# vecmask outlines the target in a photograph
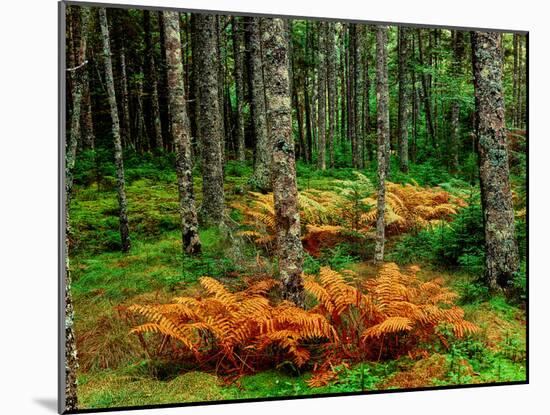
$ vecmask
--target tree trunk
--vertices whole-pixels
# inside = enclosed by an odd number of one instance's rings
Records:
[[[454,95],[451,103],[450,122],[450,163],[451,171],[456,172],[459,166],[459,156],[460,122],[460,102],[459,100],[460,88],[458,88],[454,91]],[[453,78],[458,81],[462,75],[462,62],[464,55],[463,32],[457,30],[454,35],[453,52],[454,57],[452,71]]]
[[[428,136],[433,147],[435,148],[436,146],[434,127],[432,119],[431,103],[430,90],[430,82],[428,76],[422,72],[421,77],[421,81],[423,92],[424,105],[425,109],[426,124],[426,128],[428,132]],[[424,67],[424,58],[422,38],[421,31],[423,29],[417,29],[418,46],[419,54],[419,63],[422,68]]]
[[[77,381],[78,360],[74,330],[74,310],[72,305],[70,264],[69,257],[69,246],[70,224],[69,217],[70,201],[73,184],[73,174],[75,163],[76,151],[81,132],[80,123],[80,111],[82,96],[83,83],[87,82],[88,70],[86,63],[87,41],[90,9],[86,7],[73,8],[69,6],[68,13],[76,13],[77,8],[80,12],[77,21],[81,30],[80,42],[77,55],[72,57],[68,56],[68,64],[71,65],[67,81],[72,81],[72,96],[73,110],[71,116],[71,128],[66,150],[65,171],[66,184],[65,209],[65,249],[64,300],[64,340],[65,366],[64,411],[73,411],[78,408]],[[71,32],[69,40],[73,42],[72,34]]]
[[[354,97],[355,93],[355,64],[354,60],[355,54],[354,52],[357,46],[356,37],[356,24],[350,23],[348,28],[349,40],[349,46],[346,51],[346,56],[348,64],[347,67],[347,104],[348,138],[351,143],[352,167],[356,168],[358,167],[357,154],[356,124],[355,119],[355,101]]]
[[[388,28],[380,25],[377,29],[376,40],[377,58],[376,56],[377,74],[377,112],[378,160],[378,185],[377,208],[376,239],[374,259],[375,262],[382,262],[384,258],[385,230],[385,222],[384,218],[385,210],[385,179],[386,181],[389,135],[388,78],[387,53],[387,34]]]
[[[217,36],[217,17],[210,14],[196,14],[197,42],[197,66],[200,70],[200,76],[195,80],[198,84],[199,114],[199,133],[202,157],[203,197],[200,214],[200,220],[207,227],[220,225],[223,221],[224,204],[223,173],[223,138],[224,134],[222,122],[222,112],[219,107],[222,102],[219,98],[219,66],[217,48],[218,41]]]
[[[255,139],[254,171],[253,176],[253,182],[260,190],[266,192],[271,190],[271,179],[270,170],[271,156],[266,121],[266,107],[264,89],[264,82],[262,70],[262,61],[260,31],[260,19],[257,17],[246,17],[247,33],[247,47],[249,51],[250,87],[251,99],[251,112],[253,128]]]
[[[120,46],[120,67],[121,97],[122,119],[121,138],[123,145],[130,146],[132,142],[130,126],[130,118],[129,103],[128,86],[126,66],[126,59],[125,52],[124,39],[121,39]]]
[[[261,24],[265,90],[267,110],[267,119],[269,142],[272,149],[272,161],[271,165],[273,181],[273,189],[277,238],[277,248],[279,272],[282,283],[282,298],[292,301],[298,306],[304,307],[304,293],[302,277],[303,250],[301,240],[300,217],[298,206],[298,196],[294,152],[294,146],[292,134],[291,103],[288,74],[288,61],[283,20],[279,18],[261,18]]]
[[[159,151],[163,149],[162,131],[160,113],[158,92],[156,67],[151,38],[151,22],[149,10],[143,10],[143,26],[144,30],[146,81],[148,100],[152,125],[151,134],[154,141],[152,145]]]
[[[479,157],[480,182],[485,233],[486,255],[486,278],[489,286],[492,290],[509,288],[513,277],[519,268],[518,250],[515,235],[515,225],[509,174],[508,153],[506,137],[504,99],[502,88],[502,57],[499,42],[501,34],[490,32],[472,32],[474,83],[476,102],[476,129]]]
[[[176,169],[178,185],[183,249],[184,253],[195,254],[199,253],[201,249],[198,231],[198,222],[195,204],[192,171],[192,163],[190,127],[186,108],[184,79],[181,49],[179,16],[177,12],[169,11],[164,11],[163,16],[165,39],[169,103],[171,110],[171,131],[176,153]]]
[[[233,16],[233,25],[232,30],[233,38],[234,60],[234,73],[236,93],[237,102],[236,127],[237,159],[243,163],[245,160],[245,132],[243,108],[244,108],[244,91],[243,68],[243,55],[242,46],[244,42],[243,39],[243,28],[239,17]]]
[[[364,150],[367,154],[364,156],[364,160],[367,159],[372,162],[373,154],[373,143],[371,137],[370,99],[370,90],[371,84],[369,76],[369,44],[368,40],[370,29],[366,28],[364,32],[364,51],[363,55],[364,77],[363,102],[363,131],[365,142]]]
[[[353,94],[354,106],[355,136],[356,142],[355,146],[356,150],[355,159],[356,167],[360,169],[364,168],[364,141],[362,100],[364,93],[362,59],[364,25],[360,24],[355,24],[355,43],[353,51],[354,55],[353,62],[354,60],[354,83],[355,89]]]
[[[327,66],[326,61],[326,44],[325,40],[326,30],[326,22],[318,22],[318,87],[318,113],[318,149],[317,168],[324,171],[326,167],[326,85]]]
[[[105,80],[107,88],[110,111],[112,122],[112,131],[114,143],[114,149],[117,183],[117,193],[119,208],[119,226],[120,230],[122,251],[127,253],[130,249],[130,240],[128,224],[127,207],[122,148],[119,119],[116,99],[114,85],[108,24],[106,10],[105,8],[99,8],[99,18],[101,29],[101,33],[103,48],[103,57],[105,69]]]
[[[334,168],[334,138],[337,125],[338,116],[336,82],[336,59],[335,36],[335,23],[331,22],[326,24],[327,32],[326,36],[327,52],[327,72],[328,106],[329,134],[328,132],[329,163],[330,168]]]
[[[408,103],[410,86],[409,88],[408,72],[409,53],[408,42],[408,29],[404,27],[398,27],[398,38],[399,67],[398,71],[399,85],[398,121],[398,141],[400,169],[403,173],[407,173],[409,168],[408,163],[408,111],[409,107]]]
[[[517,124],[518,116],[517,118],[518,110],[518,74],[519,70],[518,59],[519,34],[513,34],[513,96],[511,109],[512,109],[511,113],[512,125],[517,128]]]

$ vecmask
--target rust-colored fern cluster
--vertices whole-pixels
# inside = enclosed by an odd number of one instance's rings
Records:
[[[252,365],[257,365],[269,358],[291,359],[300,367],[311,357],[304,344],[320,339],[334,341],[335,332],[324,316],[304,310],[284,301],[273,306],[264,294],[277,283],[273,280],[261,281],[240,292],[232,293],[216,280],[208,277],[202,277],[200,283],[207,295],[203,298],[181,297],[174,298],[174,303],[149,306],[133,305],[128,309],[145,317],[149,321],[132,329],[132,332],[141,336],[146,333],[156,333],[174,342],[172,346],[179,345],[172,349],[179,358],[192,356],[200,363],[211,361],[227,372],[250,369]]]
[[[303,240],[305,249],[313,255],[317,254],[320,246],[331,246],[342,240],[352,232],[356,237],[362,235],[366,237],[372,236],[376,225],[376,195],[367,178],[359,174],[358,181],[335,181],[331,190],[302,190],[299,195],[301,222],[303,226]],[[385,219],[387,235],[394,235],[421,228],[444,221],[450,221],[459,208],[467,205],[463,200],[439,188],[427,188],[410,184],[403,185],[387,182]],[[243,214],[243,224],[248,228],[240,233],[250,238],[257,244],[267,247],[274,243],[275,233],[275,214],[273,204],[273,197],[271,193],[265,194],[250,192],[248,202],[237,202],[231,205]]]
[[[144,317],[148,321],[131,329],[144,344],[146,333],[154,333],[163,337],[162,345],[169,342],[171,357],[181,359],[193,359],[201,365],[208,365],[226,373],[241,373],[291,360],[299,367],[310,361],[319,369],[319,376],[324,379],[331,375],[321,375],[333,362],[388,358],[407,353],[421,341],[438,340],[437,326],[447,325],[457,337],[476,332],[478,327],[464,319],[464,311],[453,303],[457,294],[442,286],[441,278],[423,283],[417,276],[418,268],[413,267],[402,273],[394,263],[383,265],[377,278],[361,282],[349,271],[339,273],[325,267],[321,269],[319,276],[304,276],[304,286],[309,295],[310,308],[305,310],[285,301],[277,302],[268,298],[268,291],[278,283],[271,279],[260,281],[239,292],[231,292],[216,280],[206,277],[199,280],[205,293],[204,297],[176,297],[173,303],[156,305],[132,305],[129,310]]]

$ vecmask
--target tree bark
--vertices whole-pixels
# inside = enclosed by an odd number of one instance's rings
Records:
[[[112,131],[114,143],[114,152],[117,182],[117,193],[119,208],[119,226],[120,230],[122,251],[127,253],[130,249],[130,238],[129,234],[126,196],[122,148],[119,119],[114,85],[108,24],[106,10],[105,8],[99,8],[99,18],[101,29],[101,33],[103,48],[103,57],[105,69],[105,80],[107,88],[109,105],[112,122]]]
[[[480,182],[485,234],[486,256],[486,280],[492,290],[509,288],[513,277],[519,268],[518,251],[515,234],[515,225],[509,174],[508,151],[506,136],[504,100],[502,86],[502,58],[499,41],[501,34],[492,32],[472,32],[473,67],[476,104],[476,130],[479,158]]]
[[[356,141],[355,148],[355,166],[360,169],[364,169],[364,145],[363,116],[362,101],[364,92],[362,59],[363,41],[364,25],[360,24],[355,24],[355,43],[353,51],[354,71],[354,83],[355,89],[353,95],[354,105],[355,137]]]
[[[358,168],[357,153],[356,125],[355,118],[355,101],[354,97],[355,93],[355,64],[354,60],[355,54],[354,52],[357,46],[356,37],[356,24],[350,23],[348,27],[349,45],[346,51],[347,67],[347,112],[348,138],[351,143],[352,167]]]
[[[384,218],[385,210],[385,183],[387,172],[387,166],[389,135],[388,78],[387,53],[387,34],[388,28],[385,26],[377,26],[376,43],[377,55],[376,59],[377,71],[377,124],[378,148],[377,152],[378,164],[378,185],[377,208],[376,238],[374,260],[377,263],[383,261],[384,257],[385,231],[385,222]]]
[[[237,159],[243,163],[245,160],[245,132],[243,108],[244,108],[244,91],[243,68],[243,55],[242,46],[244,42],[243,39],[243,28],[239,17],[233,16],[232,19],[233,25],[232,29],[234,56],[234,73],[237,103],[236,124]]]
[[[171,132],[176,154],[176,171],[178,182],[178,187],[183,249],[184,253],[193,254],[201,253],[201,246],[198,231],[198,222],[195,204],[192,171],[192,151],[189,121],[186,108],[184,78],[181,49],[179,15],[176,11],[163,11],[163,19],[164,25],[169,103],[171,110]]]
[[[421,73],[421,81],[423,92],[423,98],[425,110],[426,126],[432,147],[436,147],[435,135],[434,126],[432,118],[431,102],[430,91],[430,81],[425,73]],[[423,43],[421,32],[422,29],[417,29],[418,46],[419,54],[419,63],[422,68],[424,67],[424,60]]]
[[[145,53],[146,83],[148,96],[148,100],[152,126],[151,135],[155,143],[152,143],[159,151],[163,149],[163,145],[162,130],[160,114],[156,66],[151,38],[151,22],[149,10],[143,10],[143,21],[145,48]]]
[[[80,120],[83,83],[87,81],[87,65],[80,66],[86,61],[87,41],[90,9],[86,7],[67,7],[68,15],[79,11],[77,23],[81,30],[80,42],[76,56],[68,57],[68,64],[72,66],[67,69],[72,69],[78,65],[79,69],[71,71],[67,81],[72,81],[72,96],[73,110],[71,116],[71,129],[66,149],[65,172],[66,187],[65,206],[65,247],[64,306],[65,325],[64,329],[65,374],[64,379],[65,383],[64,406],[66,411],[75,411],[78,407],[77,380],[78,360],[74,327],[74,310],[72,305],[70,264],[69,255],[69,246],[70,224],[69,217],[70,201],[73,184],[73,174],[75,163],[77,146],[81,136]],[[69,41],[74,42],[73,33],[69,33]],[[68,55],[72,54],[71,50]]]
[[[459,154],[460,122],[460,99],[459,101],[460,88],[456,88],[451,104],[450,119],[450,163],[451,171],[456,172],[459,166]],[[453,60],[452,73],[456,83],[462,75],[462,63],[464,56],[463,32],[457,30],[454,35],[453,50]]]
[[[267,110],[267,119],[269,142],[272,149],[272,161],[271,165],[273,181],[273,189],[277,238],[277,248],[279,272],[282,284],[282,298],[292,301],[298,306],[304,307],[304,292],[302,278],[303,249],[301,242],[300,216],[298,206],[298,196],[294,152],[294,146],[292,134],[291,103],[288,74],[288,59],[283,20],[279,18],[262,18],[261,23],[265,89]]]
[[[329,127],[328,138],[329,160],[329,164],[330,168],[334,168],[334,138],[336,130],[338,117],[336,82],[336,59],[335,36],[335,23],[329,22],[326,27],[327,29],[326,39],[327,49],[327,78],[328,100],[328,115]]]
[[[318,75],[318,109],[317,113],[318,117],[318,129],[317,168],[321,170],[326,170],[326,80],[327,76],[326,49],[325,35],[326,35],[326,22],[318,22]]]
[[[128,90],[128,86],[126,66],[126,57],[125,52],[124,39],[121,39],[120,46],[120,66],[121,98],[122,118],[121,139],[124,146],[130,146],[132,142],[130,123],[129,98]]]
[[[399,85],[398,120],[398,135],[399,139],[398,143],[399,153],[400,169],[403,173],[407,173],[409,168],[408,161],[408,113],[409,107],[408,103],[410,86],[409,88],[408,69],[409,56],[408,39],[408,29],[404,27],[398,27],[398,38],[399,67],[398,71]]]
[[[264,90],[264,82],[262,70],[262,61],[260,31],[260,19],[257,17],[246,17],[246,24],[248,29],[247,34],[247,47],[249,51],[250,84],[251,100],[251,113],[253,124],[253,128],[255,139],[255,148],[253,182],[262,191],[266,192],[272,189],[270,169],[271,157],[271,148],[268,142],[268,136],[266,120],[266,106]]]
[[[203,197],[200,214],[200,220],[207,227],[220,225],[223,221],[224,204],[223,173],[223,164],[224,134],[222,122],[222,112],[219,107],[222,102],[219,98],[219,67],[217,47],[218,46],[216,16],[208,14],[197,14],[196,18],[197,40],[197,67],[200,68],[201,74],[196,80],[198,84],[199,114],[199,133],[202,157]]]

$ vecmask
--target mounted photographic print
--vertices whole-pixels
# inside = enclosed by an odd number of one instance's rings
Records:
[[[69,2],[60,2],[60,412],[143,408],[221,402],[332,396],[473,386],[527,383],[527,296],[528,32],[237,13]]]

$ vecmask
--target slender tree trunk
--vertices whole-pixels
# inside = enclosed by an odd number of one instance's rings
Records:
[[[434,127],[432,119],[431,103],[430,90],[430,80],[426,74],[422,73],[421,76],[421,81],[423,92],[423,97],[425,110],[426,122],[426,127],[428,132],[428,136],[433,147],[435,148],[436,146]],[[417,29],[418,46],[419,54],[419,63],[422,68],[424,67],[424,58],[422,38],[421,31],[424,29]]]
[[[363,56],[364,78],[363,101],[363,131],[365,142],[364,150],[366,153],[363,160],[367,159],[372,162],[373,154],[373,144],[371,136],[370,100],[370,90],[371,84],[369,74],[369,35],[370,29],[366,28],[364,32],[364,51]]]
[[[523,85],[525,80],[524,75],[523,64],[522,37],[519,37],[518,42],[518,74],[517,97],[517,122],[516,124],[519,129],[525,126],[525,119],[523,109],[523,105],[524,97],[523,93],[524,89]]]
[[[99,8],[99,18],[101,30],[103,49],[103,57],[105,68],[105,79],[107,87],[109,105],[112,122],[112,131],[115,151],[114,149],[117,183],[117,193],[119,208],[119,220],[122,251],[127,253],[130,249],[130,240],[128,224],[127,205],[125,186],[123,159],[118,112],[114,86],[109,33],[106,10],[105,8]]]
[[[385,26],[378,26],[377,30],[376,39],[377,59],[376,57],[377,73],[377,125],[378,147],[378,186],[377,209],[376,238],[374,262],[382,262],[384,258],[385,230],[385,222],[384,218],[385,210],[385,190],[386,172],[388,153],[389,131],[388,82],[387,50],[387,34],[388,28]]]
[[[268,135],[266,121],[266,107],[264,89],[264,82],[262,70],[262,61],[260,31],[260,19],[257,17],[246,17],[246,24],[248,29],[247,34],[247,47],[249,51],[250,87],[251,99],[251,112],[253,128],[255,139],[254,171],[253,176],[253,183],[261,190],[266,192],[271,190],[271,177],[270,173],[271,153],[271,147],[268,141]]]
[[[121,39],[120,46],[120,65],[121,87],[121,97],[122,119],[121,137],[123,145],[129,146],[132,142],[130,123],[129,98],[128,90],[128,86],[126,66],[126,57],[125,52],[124,39]]]
[[[64,281],[65,289],[64,293],[65,317],[64,349],[65,353],[65,379],[64,407],[66,411],[73,411],[78,408],[77,381],[78,360],[74,330],[74,310],[72,304],[70,262],[69,258],[70,232],[69,209],[73,183],[73,174],[76,156],[76,151],[81,134],[80,121],[83,83],[88,83],[88,68],[86,64],[88,27],[90,13],[90,9],[86,7],[80,7],[76,8],[68,7],[68,13],[75,13],[79,10],[77,23],[81,29],[79,46],[76,56],[70,57],[72,50],[68,54],[68,61],[70,72],[67,81],[72,81],[72,98],[73,110],[71,116],[71,128],[66,150],[65,171],[66,186],[65,213],[65,270]],[[69,41],[74,42],[74,32],[69,34]]]
[[[168,151],[172,151],[173,143],[170,128],[170,118],[171,120],[170,109],[168,103],[168,87],[166,61],[166,57],[164,33],[162,11],[158,11],[157,14],[159,29],[160,57],[157,68],[158,68],[158,85],[157,89],[158,93],[158,101],[160,113],[161,126],[164,148]],[[192,135],[192,137],[196,137],[196,135]],[[191,130],[195,133],[197,131]]]
[[[196,18],[197,40],[197,66],[200,70],[200,76],[195,79],[198,83],[199,115],[199,132],[202,156],[203,196],[200,215],[201,222],[207,227],[220,225],[223,221],[224,204],[223,173],[223,137],[222,112],[219,107],[222,102],[219,98],[219,83],[218,47],[216,16],[208,14],[198,14]]]
[[[514,34],[513,37],[513,95],[511,112],[512,124],[515,127],[517,127],[518,113],[518,74],[519,70],[518,59],[519,34]]]
[[[87,148],[93,150],[95,149],[95,139],[93,123],[90,85],[89,80],[89,74],[87,74],[84,81],[83,98],[84,109],[81,121],[84,128],[83,141],[83,145]]]
[[[501,34],[492,32],[472,32],[474,83],[476,102],[476,130],[479,158],[480,183],[485,232],[486,258],[486,278],[489,286],[492,290],[509,288],[513,277],[519,268],[518,251],[515,234],[515,225],[509,174],[508,151],[506,136],[504,99],[502,88],[502,57],[499,42]]]
[[[398,27],[398,37],[399,67],[398,71],[399,85],[398,121],[398,135],[399,139],[398,143],[399,153],[400,169],[403,173],[407,173],[409,168],[408,161],[408,113],[409,107],[408,102],[410,89],[408,75],[409,50],[408,45],[408,29],[404,27]]]
[[[243,68],[243,55],[242,46],[244,42],[242,25],[239,17],[233,16],[233,25],[232,30],[233,38],[234,60],[234,72],[237,102],[236,127],[237,159],[243,163],[245,160],[245,132],[243,108],[244,108],[244,91]]]
[[[152,126],[150,134],[154,140],[153,144],[157,150],[163,150],[163,142],[159,103],[156,67],[152,44],[151,37],[151,20],[149,10],[143,10],[143,17],[144,38],[145,46],[145,54],[146,82],[148,97],[148,108],[150,109],[150,113]]]
[[[348,137],[351,143],[352,161],[352,167],[357,168],[358,164],[357,158],[358,154],[356,134],[355,109],[355,101],[354,97],[355,93],[355,64],[354,60],[355,54],[354,52],[357,46],[356,37],[356,24],[350,23],[348,28],[349,44],[346,57],[348,62],[347,69],[347,105]]]
[[[220,115],[221,130],[222,134],[219,143],[221,147],[222,167],[222,173],[223,171],[223,165],[225,161],[225,150],[226,142],[232,143],[232,132],[230,120],[231,114],[225,109],[229,106],[226,105],[225,86],[226,59],[225,52],[226,52],[225,43],[226,38],[225,31],[225,20],[227,16],[219,15],[215,16],[214,33],[214,49],[212,50],[215,54],[218,72],[217,77],[218,99],[219,101],[218,108]]]
[[[340,120],[340,125],[341,129],[340,134],[340,148],[343,149],[347,134],[347,89],[346,62],[346,47],[345,40],[346,28],[345,24],[342,24],[340,44],[340,107],[340,111],[341,115]]]
[[[354,57],[353,59],[354,63],[354,83],[355,89],[353,94],[354,106],[355,135],[356,141],[355,147],[356,149],[356,167],[360,169],[364,168],[364,143],[363,118],[362,114],[363,110],[361,105],[362,103],[364,85],[363,84],[363,69],[361,64],[362,60],[363,40],[364,25],[356,24],[355,27],[355,48],[353,49]]]
[[[336,59],[335,36],[335,25],[332,21],[326,24],[327,67],[327,81],[328,103],[328,123],[329,121],[328,140],[329,164],[330,168],[334,168],[334,138],[337,125],[338,115],[336,83]]]
[[[176,170],[178,181],[178,187],[183,249],[185,253],[196,254],[202,251],[198,232],[198,222],[195,204],[192,171],[191,139],[189,121],[187,114],[185,99],[185,91],[181,49],[179,16],[177,12],[163,11],[164,26],[169,100],[171,111],[171,131],[176,153]]]
[[[326,22],[318,22],[318,94],[318,149],[317,168],[321,170],[326,170],[326,82],[327,74],[326,51],[326,44],[325,40],[326,32]]]
[[[292,134],[291,103],[288,74],[288,61],[283,20],[279,18],[262,18],[261,23],[265,89],[267,110],[267,119],[269,142],[272,148],[272,162],[273,188],[277,238],[277,248],[279,272],[282,283],[282,298],[292,301],[298,306],[304,307],[304,292],[302,278],[303,249],[301,242],[300,216],[298,206],[298,196],[294,152],[294,146]]]
[[[451,171],[456,172],[459,166],[459,155],[460,121],[460,102],[459,100],[460,88],[458,88],[454,91],[454,95],[451,103],[450,122],[450,145]],[[453,64],[453,76],[456,81],[462,76],[462,63],[464,56],[463,32],[457,30],[454,35],[453,52],[454,57]]]
[[[313,124],[311,112],[310,78],[311,52],[311,48],[312,47],[308,47],[306,53],[306,68],[304,71],[304,100],[306,124],[306,137],[308,150],[306,160],[309,163],[313,161],[312,154],[313,156]],[[311,23],[306,20],[306,44],[310,46],[311,32]]]

